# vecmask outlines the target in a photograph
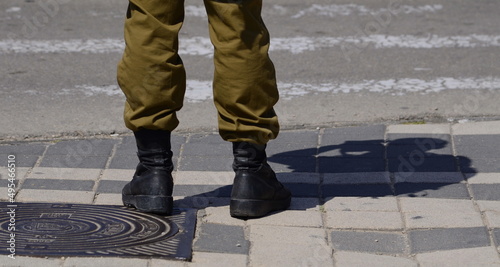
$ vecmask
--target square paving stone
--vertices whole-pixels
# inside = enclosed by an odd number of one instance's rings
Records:
[[[17,153],[18,154],[0,154],[0,167],[7,167],[9,162],[8,157],[14,155],[15,157],[14,162],[17,168],[18,167],[34,167],[40,156],[38,155],[21,154]]]
[[[269,145],[267,149],[266,148],[266,153],[268,157],[274,157],[272,158],[278,157],[282,158],[299,157],[314,157],[317,155],[318,151],[317,147],[312,146],[299,144],[294,144],[296,145],[288,145],[278,146],[275,148],[271,148]]]
[[[211,252],[231,253],[236,254],[248,254],[250,243],[245,238],[243,227],[237,226],[203,223],[200,227],[199,237],[194,244],[194,251]]]
[[[13,154],[17,156],[22,154],[27,155],[38,155],[38,156],[42,155],[45,150],[47,145],[46,144],[26,143],[14,143],[12,144],[4,145],[0,145],[0,154],[7,154],[5,155]]]
[[[430,133],[426,134],[420,133],[411,134],[397,133],[393,133],[391,134],[387,134],[387,141],[389,146],[396,145],[413,145],[420,148],[422,150],[428,150],[434,148],[441,148],[447,146],[451,146],[451,136],[448,134],[434,134]]]
[[[395,181],[397,183],[402,183],[406,182],[411,183],[448,183],[450,184],[455,183],[459,183],[464,181],[464,175],[459,172],[405,172],[401,173],[394,173]]]
[[[459,135],[454,137],[456,150],[458,155],[464,156],[472,158],[483,158],[498,157],[498,151],[500,151],[500,135],[465,135],[461,136]]]
[[[420,157],[430,158],[435,157],[439,157],[444,155],[453,156],[452,148],[451,145],[442,148],[434,149],[422,149],[421,147],[413,145],[389,145],[387,148],[387,158],[396,158],[401,157],[405,158]]]
[[[494,237],[496,241],[497,246],[500,246],[500,229],[494,229],[493,231]]]
[[[487,229],[482,227],[475,227],[473,228],[457,228],[441,229],[419,230],[414,230],[409,232],[409,236],[411,253],[416,253],[429,252],[441,250],[447,250],[479,247],[490,246],[490,241]]]
[[[500,172],[500,157],[494,158],[469,158],[460,156],[458,158],[461,171],[465,173],[491,172]]]
[[[111,169],[135,169],[139,162],[139,160],[137,156],[127,156],[115,155],[111,160],[109,167]]]
[[[305,184],[289,183],[285,183],[284,186],[290,190],[292,194],[293,197],[319,197],[319,187],[318,185],[310,184]]]
[[[436,198],[459,199],[469,199],[470,197],[466,185],[461,183],[449,184],[451,183],[397,183],[395,185],[396,195],[402,197],[419,197]]]
[[[35,179],[29,178],[25,180],[22,186],[23,189],[35,189],[58,190],[63,190],[86,191],[92,191],[93,187],[95,183],[94,181],[84,180],[70,180],[48,179]]]
[[[319,148],[319,157],[328,157],[351,158],[384,158],[385,154],[385,146],[382,144],[366,144],[362,145],[356,144],[350,144],[350,142],[346,142],[345,144],[338,146],[323,146]]]
[[[202,157],[211,156],[228,157],[232,155],[232,147],[231,143],[223,141],[219,135],[209,135],[195,134],[190,137],[188,142],[184,144],[183,151],[183,156],[195,156]]]
[[[334,231],[331,233],[333,246],[336,251],[340,250],[349,251],[379,253],[398,254],[403,254],[407,245],[406,244],[404,235],[399,233],[375,232],[338,231]]]
[[[362,267],[366,266],[375,267],[385,267],[389,266],[396,267],[418,267],[417,262],[404,256],[397,257],[390,255],[378,255],[370,253],[363,253],[353,252],[341,251],[334,254],[336,266],[355,266]]]
[[[180,196],[201,197],[230,197],[232,188],[232,185],[174,185],[173,196]]]
[[[130,181],[117,181],[105,180],[101,180],[99,183],[97,190],[97,193],[112,193],[121,194],[123,187]],[[130,177],[131,181],[132,177]]]
[[[98,156],[109,156],[115,144],[116,144],[120,141],[116,139],[91,139],[87,140],[79,140],[61,141],[49,146],[47,150],[46,155],[71,155],[75,157]]]
[[[67,155],[45,155],[42,160],[40,167],[45,167],[68,168],[94,168],[103,169],[108,161],[108,156],[90,156],[82,157],[78,155]]]
[[[454,172],[458,171],[458,166],[457,166],[455,157],[451,156],[443,155],[443,156],[427,158],[418,156],[411,158],[405,158],[401,157],[395,158],[389,158],[389,171],[392,172]]]
[[[361,172],[357,173],[353,172],[351,173],[325,173],[323,176],[323,183],[326,184],[390,184],[390,174],[387,172]]]
[[[348,158],[326,157],[319,157],[319,173],[338,173],[361,172],[381,172],[385,171],[385,160],[382,158]]]
[[[233,171],[232,168],[233,157],[209,157],[187,156],[182,156],[180,162],[181,163],[177,166],[177,170],[182,171]]]
[[[313,156],[317,154],[318,138],[318,131],[302,131],[298,132],[284,132],[280,133],[279,138],[274,140],[270,141],[267,146],[266,153],[270,156],[274,155],[283,157],[304,156]]]
[[[472,190],[474,197],[474,199],[479,200],[500,200],[500,184],[471,184],[470,186]]]
[[[383,125],[375,125],[371,126],[347,127],[341,128],[337,128],[325,129],[324,133],[321,139],[321,146],[330,145],[339,145],[344,143],[348,141],[359,141],[359,145],[374,144],[379,144],[384,142],[385,126]]]
[[[392,196],[393,192],[388,184],[331,184],[327,185],[322,185],[322,197],[373,197]]]
[[[134,136],[123,136],[121,142],[116,146],[115,155],[116,156],[129,156],[136,155],[137,151],[136,141]]]
[[[312,173],[316,172],[316,157],[280,157],[272,156],[268,158],[268,162],[275,172],[307,172]]]

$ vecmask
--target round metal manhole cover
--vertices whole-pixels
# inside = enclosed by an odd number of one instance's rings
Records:
[[[194,210],[175,210],[173,215],[169,217],[143,213],[120,206],[87,205],[75,204],[19,203],[15,205],[7,203],[1,203],[0,226],[0,239],[6,241],[12,239],[15,245],[6,244],[14,248],[17,256],[27,255],[38,256],[132,256],[163,257],[187,260],[191,259],[191,246],[194,233],[196,214]],[[8,254],[13,252],[5,249],[0,254]]]

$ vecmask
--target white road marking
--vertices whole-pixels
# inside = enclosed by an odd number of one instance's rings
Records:
[[[419,93],[423,94],[434,93],[446,90],[500,90],[500,77],[464,78],[441,77],[430,80],[426,80],[409,78],[401,79],[373,80],[365,80],[354,83],[329,82],[313,84],[296,82],[292,83],[282,82],[278,83],[281,98],[286,100],[310,94],[323,93],[337,94],[342,93],[355,93],[363,91],[380,93],[394,95],[404,95],[407,93]],[[120,88],[116,85],[103,86],[79,85],[71,89],[63,89],[57,94],[62,95],[70,95],[83,94],[86,96],[96,96],[100,95],[115,96],[123,96]],[[212,81],[188,80],[185,97],[185,101],[190,102],[198,102],[212,99]],[[28,94],[30,90],[23,92]]]
[[[397,36],[377,35],[334,37],[307,37],[271,38],[271,51],[283,51],[296,54],[323,49],[336,48],[340,49],[347,46],[363,48],[370,47],[377,49],[394,48],[409,48],[420,49],[443,48],[458,48],[495,47],[500,46],[500,35],[486,35],[472,34],[474,35],[452,36],[446,36],[430,35],[425,37],[412,35],[401,35]],[[7,54],[14,53],[18,54],[31,53],[76,53],[89,54],[112,53],[122,53],[124,46],[123,40],[119,39],[73,39],[69,40],[0,40],[0,54]],[[210,57],[213,53],[213,47],[208,37],[199,37],[181,38],[180,43],[180,55],[206,56]]]
[[[305,16],[326,16],[331,17],[355,15],[362,16],[371,15],[375,16],[389,12],[394,15],[403,14],[410,14],[433,13],[443,9],[443,6],[438,4],[432,5],[420,5],[416,6],[408,5],[401,5],[396,2],[394,2],[392,6],[385,8],[371,8],[364,5],[350,4],[335,4],[327,5],[313,4],[308,7],[297,12],[288,7],[281,5],[272,5],[263,9],[263,16],[270,15],[277,15],[284,16],[291,15],[292,18],[299,18]],[[187,5],[185,8],[185,17],[207,17],[204,5]]]
[[[5,10],[6,13],[11,13],[20,12],[21,10],[21,8],[19,7],[11,7]]]
[[[417,14],[427,12],[433,13],[443,9],[443,5],[424,5],[420,6],[400,5],[389,8],[372,9],[363,5],[351,4],[337,5],[339,4],[325,5],[313,4],[308,8],[300,11],[291,17],[294,18],[299,18],[307,15],[314,16],[326,16],[330,17],[343,16],[348,16],[353,14],[358,15],[372,15],[376,16],[382,14],[387,14],[388,12],[395,15],[402,14],[410,14],[414,13]]]

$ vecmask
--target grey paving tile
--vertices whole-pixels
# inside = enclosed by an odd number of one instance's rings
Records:
[[[112,193],[121,194],[123,187],[130,181],[119,181],[105,180],[101,180],[97,188],[97,193]]]
[[[319,197],[319,187],[318,185],[310,184],[306,184],[288,183],[283,184],[291,191],[293,197]]]
[[[198,238],[194,244],[194,251],[211,252],[217,252],[239,254],[248,254],[250,243],[245,238],[243,227],[237,226],[204,223],[200,226],[201,230]]]
[[[136,155],[137,151],[137,149],[135,140],[134,136],[124,136],[119,144],[116,146],[115,155],[123,156],[127,156]]]
[[[279,157],[283,158],[296,157],[313,157],[317,154],[318,150],[315,146],[311,146],[298,143],[300,144],[286,145],[281,145],[283,146],[275,145],[274,148],[270,145],[266,150],[266,154],[270,157]]]
[[[451,136],[448,134],[443,134],[421,133],[388,133],[386,137],[388,145],[414,145],[419,147],[424,150],[428,150],[434,148],[439,148],[447,145],[451,145]]]
[[[283,172],[277,172],[276,175],[278,180],[284,183],[288,183],[307,184],[319,184],[320,182],[320,174],[316,173],[305,173]],[[234,174],[230,176],[234,177]]]
[[[414,183],[459,183],[464,181],[464,175],[459,172],[405,172],[401,173],[394,173],[395,183],[401,183],[405,182]]]
[[[36,163],[40,157],[39,155],[34,155],[22,154],[18,153],[16,154],[12,154],[8,153],[10,154],[0,154],[0,167],[4,167],[8,166],[8,160],[7,160],[10,155],[14,155],[15,157],[15,161],[16,167],[34,167]]]
[[[363,267],[367,266],[374,267],[385,267],[389,266],[398,267],[419,267],[418,263],[414,260],[403,256],[398,257],[390,255],[378,255],[370,253],[363,253],[353,252],[342,251],[334,253],[335,262],[335,266],[352,266]]]
[[[269,142],[266,151],[269,156],[274,155],[283,157],[304,156],[312,156],[317,153],[318,137],[318,131],[302,131],[298,132],[281,132],[278,138]]]
[[[431,123],[433,124],[393,124],[387,126],[387,134],[414,134],[416,135],[421,134],[431,134],[436,135],[445,134],[449,135],[451,131],[450,124],[443,123],[439,124]]]
[[[323,157],[319,157],[319,173],[338,173],[361,172],[381,172],[385,171],[385,160],[382,158],[341,158]]]
[[[232,154],[232,144],[223,140],[219,135],[211,134],[213,135],[205,135],[197,134],[191,136],[188,142],[184,145],[183,150],[183,156],[188,156],[209,157],[213,156],[224,157],[230,157]]]
[[[404,253],[407,246],[404,235],[399,233],[375,232],[340,231],[333,231],[331,234],[333,246],[336,252],[340,250],[345,251],[368,252],[375,253],[400,254]]]
[[[458,155],[464,156],[472,158],[492,158],[498,157],[498,151],[500,151],[500,135],[459,135],[454,138],[455,143],[455,147]]]
[[[420,157],[405,158],[401,157],[397,158],[389,158],[388,161],[389,171],[392,172],[453,172],[458,171],[458,168],[455,157],[443,155],[430,158]]]
[[[440,157],[446,155],[452,156],[453,154],[451,144],[444,147],[433,149],[422,149],[421,147],[414,145],[389,145],[387,148],[387,158],[396,158],[401,157],[405,158],[420,157],[430,158],[435,157]]]
[[[312,173],[316,172],[316,157],[279,157],[273,156],[268,158],[268,162],[275,172],[307,172]]]
[[[459,199],[469,199],[470,197],[466,185],[467,184],[459,183],[452,184],[448,183],[396,183],[395,186],[396,195],[402,197],[417,197],[436,198]]]
[[[180,162],[181,163],[177,166],[177,170],[182,171],[232,171],[232,167],[233,157],[210,157],[186,156],[182,156]]]
[[[493,235],[496,241],[497,246],[500,246],[500,229],[494,229],[493,231]]]
[[[500,184],[471,184],[470,186],[472,190],[474,197],[474,199],[479,200],[500,200]]]
[[[135,169],[137,165],[139,162],[139,160],[137,156],[127,156],[115,155],[111,160],[109,167],[111,169]]]
[[[71,155],[45,155],[40,163],[40,167],[46,167],[69,168],[104,168],[108,160],[108,156],[88,156],[82,157],[78,155]]]
[[[171,143],[172,151],[174,156],[179,156],[180,150],[182,145],[186,143],[186,136],[183,135],[173,134],[171,136]]]
[[[83,157],[90,156],[109,156],[115,144],[116,144],[120,141],[117,139],[90,139],[86,140],[77,140],[61,141],[49,146],[47,150],[46,155],[71,155]]]
[[[375,143],[376,144],[383,143],[385,131],[386,126],[382,125],[375,125],[371,126],[361,126],[355,127],[335,128],[325,129],[323,136],[322,134],[321,146],[330,145],[337,145],[342,144],[348,141],[361,141],[360,144],[362,143],[367,144],[371,143],[371,144]]]
[[[387,184],[329,184],[327,185],[323,185],[321,189],[322,191],[322,197],[375,197],[390,196],[394,195],[389,185]]]
[[[42,155],[45,150],[46,146],[49,145],[44,143],[40,144],[36,143],[14,143],[12,144],[0,145],[0,154],[14,154],[19,155],[17,154],[34,155],[38,155],[38,156]]]
[[[353,144],[349,141],[341,145],[327,146],[323,146],[319,148],[319,156],[323,157],[327,157],[356,158],[384,158],[385,154],[385,146],[382,144]]]
[[[411,253],[416,253],[429,252],[441,250],[447,250],[479,247],[490,246],[490,241],[487,229],[482,227],[475,227],[473,228],[456,228],[442,229],[418,230],[410,231],[409,236]]]
[[[323,174],[323,184],[390,184],[390,174],[387,172],[361,172],[359,173],[355,172],[350,173],[327,173]]]
[[[179,196],[202,197],[230,197],[232,186],[230,185],[220,186],[222,185],[174,185],[173,196]]]
[[[71,180],[49,179],[37,179],[29,178],[25,180],[22,186],[23,189],[35,189],[58,190],[63,190],[86,191],[92,191],[93,187],[95,183],[94,181],[84,180]]]
[[[458,157],[461,171],[465,173],[490,172],[500,172],[500,157],[494,158],[476,158]]]

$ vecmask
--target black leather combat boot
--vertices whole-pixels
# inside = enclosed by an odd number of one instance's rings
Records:
[[[130,207],[134,207],[139,211],[151,213],[168,215],[172,214],[173,204],[172,192],[173,190],[173,179],[171,174],[173,169],[172,156],[169,131],[153,130],[142,129],[134,133],[138,149],[139,164],[133,177],[132,181],[125,185],[122,191],[122,200],[124,205]]]
[[[246,142],[235,142],[233,145],[234,162],[233,167],[235,174],[231,195],[230,208],[230,215],[233,217],[244,218],[261,217],[272,211],[283,210],[289,207],[291,199],[291,193],[278,181],[274,172],[268,164],[265,149],[266,145],[258,145]]]

